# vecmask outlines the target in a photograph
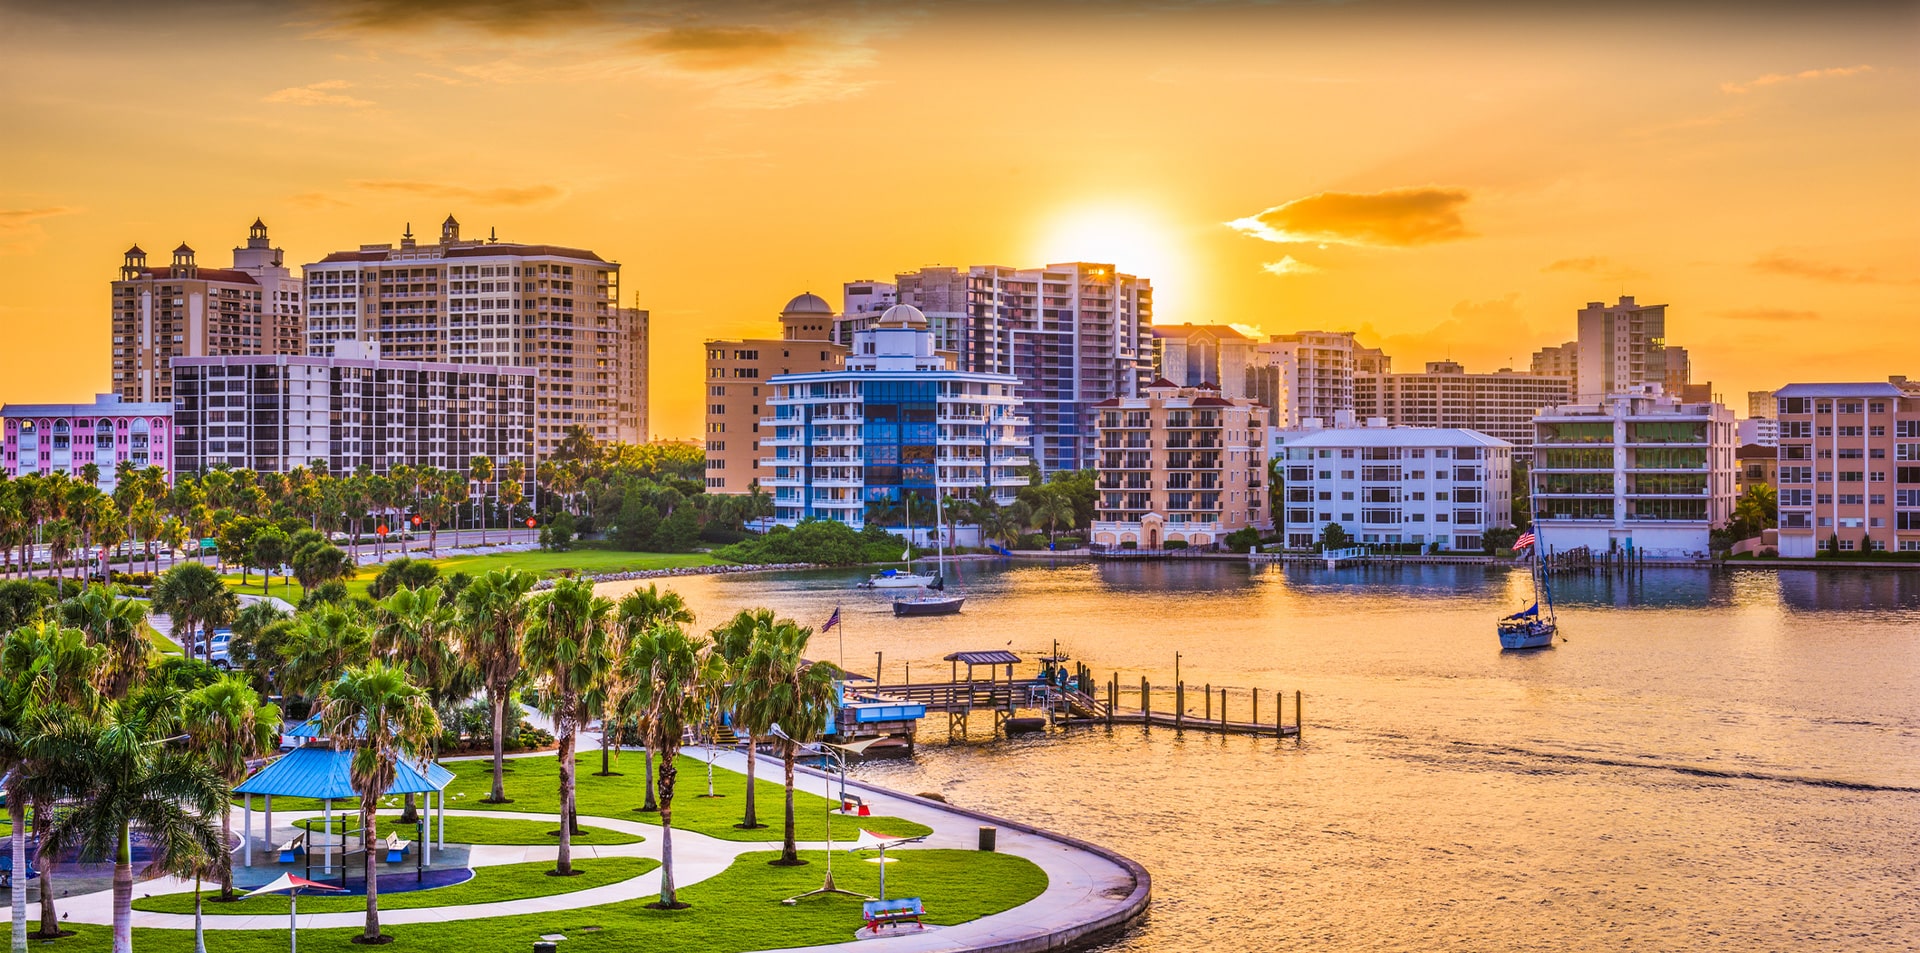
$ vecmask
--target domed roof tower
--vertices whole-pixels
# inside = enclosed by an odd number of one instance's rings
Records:
[[[835,318],[835,313],[831,305],[824,299],[810,292],[804,292],[789,300],[780,313],[784,340],[831,340]]]

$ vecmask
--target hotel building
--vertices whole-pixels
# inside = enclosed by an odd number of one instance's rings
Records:
[[[1656,383],[1630,393],[1547,409],[1537,418],[1532,480],[1536,532],[1547,549],[1629,550],[1657,557],[1704,557],[1709,550],[1709,532],[1729,522],[1736,494],[1735,429],[1732,411],[1717,403],[1687,403],[1661,393]]]
[[[1153,326],[1155,376],[1183,387],[1194,387],[1209,383],[1216,386],[1220,396],[1230,400],[1247,397],[1254,342],[1230,326],[1181,324]]]
[[[1184,387],[1162,377],[1149,384],[1141,397],[1111,398],[1098,405],[1098,507],[1089,538],[1095,547],[1158,550],[1173,542],[1195,547],[1217,546],[1225,535],[1247,527],[1272,528],[1265,487],[1264,414],[1251,400],[1223,398],[1217,386]]]
[[[705,409],[706,487],[710,493],[747,493],[757,483],[766,490],[775,469],[762,465],[763,443],[772,431],[762,426],[762,418],[772,416],[768,406],[773,393],[772,378],[786,374],[805,374],[839,370],[844,366],[849,349],[830,340],[837,319],[829,302],[810,292],[793,297],[780,312],[781,337],[776,339],[710,340],[706,342]]]
[[[1361,419],[1383,418],[1390,426],[1470,429],[1508,442],[1516,460],[1531,460],[1535,417],[1544,409],[1572,401],[1572,382],[1569,378],[1541,376],[1505,368],[1492,373],[1469,373],[1458,362],[1429,362],[1422,373],[1357,373],[1354,380],[1354,417]]]
[[[1476,431],[1456,428],[1391,427],[1376,418],[1365,425],[1271,431],[1272,455],[1285,477],[1280,529],[1288,549],[1306,549],[1320,540],[1327,524],[1338,523],[1351,540],[1365,544],[1436,546],[1442,550],[1480,552],[1486,530],[1511,525],[1511,446],[1504,441]]]
[[[119,279],[112,283],[112,384],[114,393],[128,402],[167,402],[172,399],[170,361],[173,357],[263,354],[296,354],[302,352],[303,314],[300,283],[283,264],[283,250],[271,246],[265,224],[257,219],[250,228],[246,246],[233,249],[233,268],[200,268],[194,250],[184,243],[174,249],[169,267],[147,266],[147,255],[137,244],[125,251]]]
[[[1001,503],[1010,503],[1026,479],[1021,470],[1030,463],[1017,381],[1009,375],[952,370],[937,352],[924,315],[908,304],[891,307],[868,329],[856,332],[844,370],[779,375],[771,379],[770,414],[760,421],[762,446],[768,451],[759,466],[773,472],[761,482],[773,493],[776,522],[789,526],[806,519],[828,519],[863,528],[868,504],[931,504],[937,492],[943,498],[967,497],[983,486]]]
[[[619,265],[585,249],[462,238],[458,221],[448,216],[437,244],[417,243],[409,227],[399,244],[370,244],[329,255],[304,269],[308,309],[306,354],[325,357],[343,342],[359,342],[382,360],[531,368],[535,373],[535,403],[531,425],[536,453],[553,452],[570,428],[580,425],[599,442],[642,439],[645,433],[645,345],[632,342],[647,335],[646,311],[619,307]]]
[[[531,442],[537,374],[533,368],[365,358],[354,355],[357,345],[346,344],[332,356],[253,356],[177,359],[174,418],[178,432],[174,472],[203,473],[218,466],[284,473],[295,467],[324,463],[329,472],[344,475],[364,466],[382,475],[398,464],[466,472],[474,455],[490,456],[497,471],[508,459],[522,460],[531,479],[536,458]]]
[[[102,394],[91,404],[9,404],[0,409],[0,418],[4,418],[4,471],[8,477],[64,472],[77,478],[88,463],[98,468],[98,487],[109,494],[116,488],[118,466],[124,462],[142,470],[153,465],[172,475],[172,435],[173,405],[169,402],[125,402],[117,394]]]
[[[1779,552],[1783,558],[1810,558],[1830,544],[1843,553],[1866,551],[1920,552],[1920,385],[1897,377],[1878,383],[1791,384],[1776,391],[1780,429],[1778,450]]]

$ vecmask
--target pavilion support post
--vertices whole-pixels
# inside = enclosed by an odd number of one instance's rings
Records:
[[[251,826],[252,816],[251,793],[243,795],[243,866],[252,867],[252,845]]]
[[[267,850],[273,849],[272,819],[272,795],[263,795],[264,807],[263,840],[267,842]]]
[[[433,843],[432,825],[434,816],[433,811],[433,792],[426,793],[425,815],[420,824],[421,860],[430,866]]]
[[[332,799],[328,798],[323,801],[323,837],[321,846],[322,852],[322,876],[330,869],[331,847],[331,833]],[[342,886],[345,887],[343,864],[342,879]],[[310,847],[308,853],[312,852]]]
[[[443,850],[445,846],[445,793],[443,788],[439,793],[437,798],[438,812],[438,833],[439,845]]]

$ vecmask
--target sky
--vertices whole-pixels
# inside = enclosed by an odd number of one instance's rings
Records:
[[[1153,280],[1157,322],[1227,323],[1258,331],[1355,330],[1403,370],[1450,358],[1477,370],[1526,366],[1534,349],[1572,339],[1579,307],[1625,294],[1668,306],[1668,342],[1689,348],[1696,374],[1744,414],[1746,392],[1800,380],[1871,380],[1920,368],[1920,3],[1828,4],[1265,2],[613,2],[609,0],[335,0],[327,3],[0,3],[0,402],[82,401],[109,386],[109,290],[125,248],[194,245],[202,265],[223,266],[256,215],[295,264],[458,217],[466,233],[590,248],[621,265],[623,299],[652,311],[651,431],[664,439],[700,433],[702,341],[776,334],[779,306],[804,290],[838,301],[841,283],[930,266],[1102,261]]]

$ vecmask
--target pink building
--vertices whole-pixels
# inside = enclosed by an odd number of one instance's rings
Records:
[[[102,394],[91,404],[10,404],[0,408],[0,419],[4,419],[4,470],[9,477],[58,471],[77,476],[89,462],[98,466],[100,489],[110,493],[115,487],[116,467],[124,460],[141,469],[157,465],[172,476],[172,433],[173,405],[168,402],[124,402],[115,394]]]
[[[1841,554],[1873,551],[1920,552],[1920,385],[1897,376],[1886,382],[1791,384],[1775,392],[1779,410],[1778,471],[1779,551],[1782,557],[1810,558],[1828,547]]]

